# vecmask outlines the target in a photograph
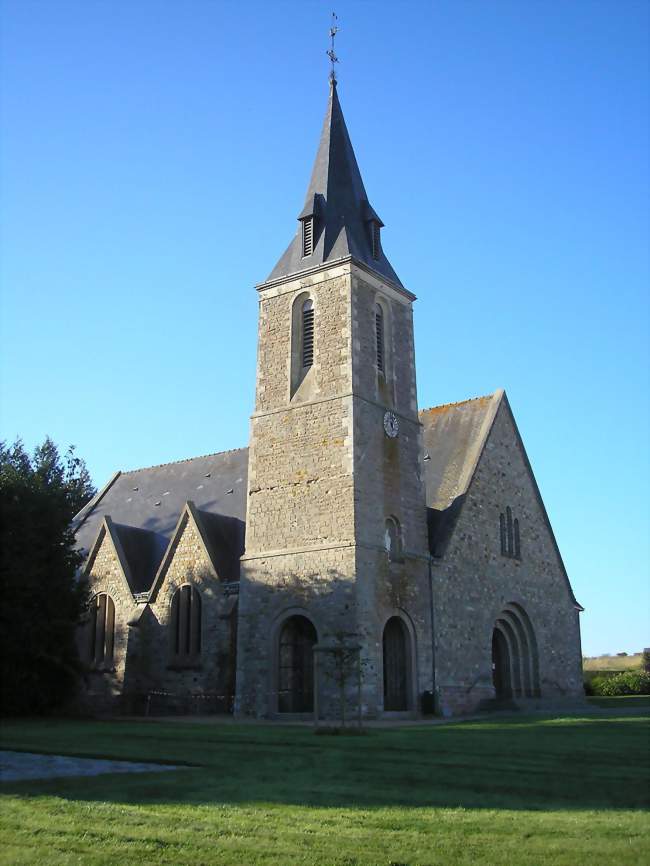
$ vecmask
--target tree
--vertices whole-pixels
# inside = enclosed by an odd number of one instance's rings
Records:
[[[331,643],[322,645],[316,650],[324,656],[322,674],[325,679],[333,681],[338,688],[340,725],[342,731],[346,726],[346,706],[347,694],[350,683],[356,680],[357,688],[357,717],[358,729],[362,728],[361,686],[362,668],[365,666],[361,658],[361,646],[356,643],[349,643],[350,639],[359,638],[356,634],[339,630],[333,633]],[[317,717],[314,723],[318,724]]]
[[[73,446],[62,458],[49,436],[30,456],[19,439],[11,447],[0,442],[0,589],[2,600],[0,608],[0,692],[2,712],[8,714],[44,712],[63,702],[73,694],[80,668],[74,632],[85,612],[86,590],[75,578],[82,557],[76,549],[71,519],[94,493],[89,474],[83,461],[75,455]]]

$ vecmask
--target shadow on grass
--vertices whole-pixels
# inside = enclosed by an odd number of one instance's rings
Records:
[[[647,720],[638,717],[608,715],[595,718],[544,719],[528,717],[503,718],[423,728],[373,729],[364,737],[317,737],[310,728],[165,722],[51,722],[8,723],[3,726],[3,748],[81,756],[198,765],[201,767],[160,774],[106,775],[3,784],[0,791],[25,797],[54,796],[73,801],[106,802],[135,805],[277,804],[368,809],[394,806],[529,810],[640,809],[648,806],[649,762]]]

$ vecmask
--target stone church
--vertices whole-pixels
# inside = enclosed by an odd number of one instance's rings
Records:
[[[368,718],[437,712],[446,716],[510,702],[535,704],[582,696],[579,610],[505,392],[424,410],[418,410],[413,329],[414,294],[405,288],[382,250],[382,221],[368,199],[332,80],[322,134],[296,234],[268,278],[260,286],[256,396],[249,447],[116,474],[75,519],[78,544],[86,555],[82,576],[90,584],[89,616],[78,637],[86,667],[84,699],[90,707],[135,712],[232,712],[241,717],[337,717],[341,710]]]

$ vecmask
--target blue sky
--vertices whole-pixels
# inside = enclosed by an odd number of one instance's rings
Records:
[[[370,199],[385,223],[383,246],[405,285],[416,293],[416,347],[421,408],[506,388],[579,600],[585,654],[637,650],[650,643],[647,482],[648,478],[648,4],[642,1],[507,2],[353,3],[339,2],[339,94]],[[326,105],[329,7],[321,3],[146,2],[2,0],[2,22],[2,340],[1,427],[3,439],[21,436],[30,448],[48,434],[62,446],[74,442],[100,487],[116,471],[246,445],[254,389],[257,309],[254,285],[267,277],[295,230]]]

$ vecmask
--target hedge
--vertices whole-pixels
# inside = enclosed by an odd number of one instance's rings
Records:
[[[650,674],[643,671],[634,670],[617,673],[613,675],[602,675],[596,676],[585,682],[585,689],[587,693],[599,696],[644,695],[650,695]]]

